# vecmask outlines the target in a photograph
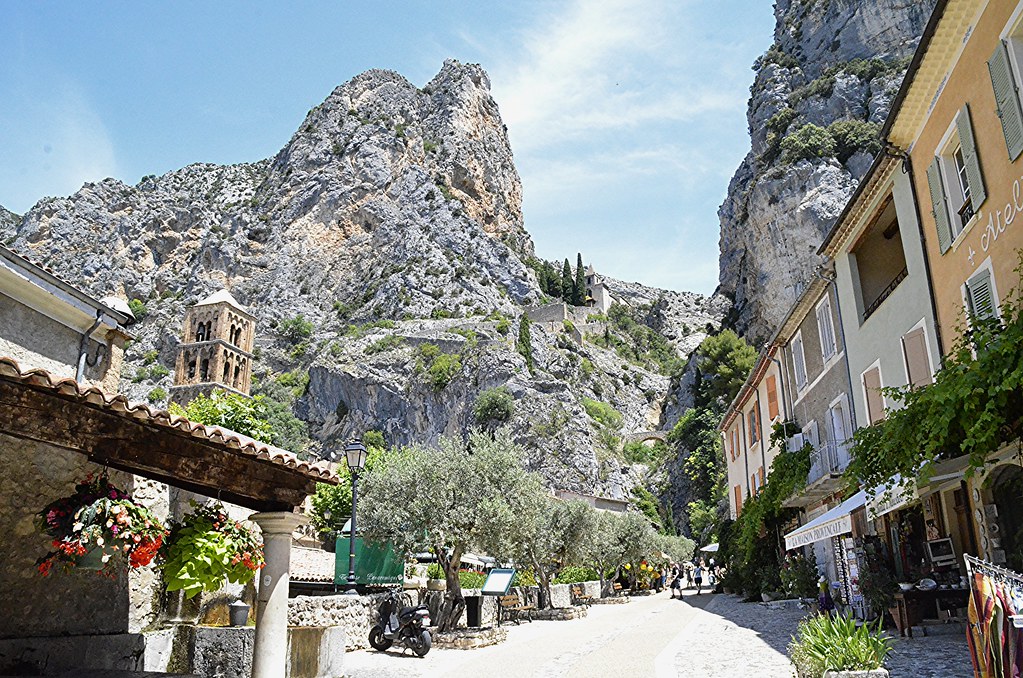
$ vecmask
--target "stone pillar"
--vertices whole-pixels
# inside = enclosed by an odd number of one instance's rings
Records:
[[[290,557],[292,534],[306,519],[303,515],[284,512],[255,513],[249,518],[261,528],[264,544],[265,567],[260,571],[257,601],[257,616],[252,678],[281,678],[286,675],[288,659],[288,600]]]

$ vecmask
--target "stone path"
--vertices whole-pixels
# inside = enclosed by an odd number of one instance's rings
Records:
[[[592,606],[586,618],[569,621],[539,621],[509,626],[508,640],[500,645],[468,651],[435,649],[423,660],[397,651],[380,653],[369,650],[345,654],[345,669],[347,678],[464,678],[468,676],[493,676],[501,678],[643,678],[734,678],[741,675],[762,678],[790,678],[795,674],[785,652],[803,612],[797,609],[771,607],[761,604],[743,603],[735,596],[686,593],[684,601],[672,600],[667,592],[653,596],[633,598],[627,605]],[[895,650],[888,660],[892,678],[970,678],[972,673],[964,636],[944,635],[895,640]]]

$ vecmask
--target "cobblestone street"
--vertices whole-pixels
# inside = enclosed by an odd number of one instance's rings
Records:
[[[345,667],[348,678],[449,678],[482,675],[501,677],[564,678],[630,677],[683,678],[734,678],[741,675],[762,678],[790,678],[795,674],[784,651],[803,611],[742,602],[736,596],[687,594],[684,601],[670,600],[668,593],[634,599],[627,605],[593,606],[584,620],[539,622],[510,626],[508,640],[500,645],[470,651],[435,649],[423,660],[396,652],[359,651],[346,655]],[[972,674],[964,637],[957,634],[897,640],[889,664],[892,678],[969,678]]]

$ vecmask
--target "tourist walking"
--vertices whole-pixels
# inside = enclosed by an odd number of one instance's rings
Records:
[[[682,571],[678,565],[674,565],[671,574],[672,580],[670,585],[672,590],[671,597],[674,599],[676,591],[680,600],[682,599],[681,587]]]
[[[702,562],[697,564],[694,568],[693,573],[693,577],[697,591],[697,595],[701,594],[702,587],[703,569]]]

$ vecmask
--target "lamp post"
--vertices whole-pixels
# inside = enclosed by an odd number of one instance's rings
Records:
[[[356,523],[357,483],[359,473],[365,465],[367,454],[365,446],[359,440],[353,440],[345,446],[346,461],[351,474],[352,486],[352,506],[349,537],[349,568],[347,589],[345,593],[349,595],[358,595],[356,588],[355,559],[355,541],[357,532]]]

